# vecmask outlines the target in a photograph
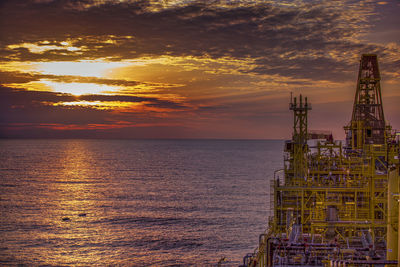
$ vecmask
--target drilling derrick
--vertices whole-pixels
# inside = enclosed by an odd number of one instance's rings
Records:
[[[345,126],[347,143],[350,149],[354,150],[359,149],[363,149],[365,144],[382,144],[386,143],[384,112],[383,111],[380,82],[380,76],[377,58],[377,55],[371,54],[364,54],[361,58],[358,76],[358,79],[353,108],[352,119],[348,126]]]

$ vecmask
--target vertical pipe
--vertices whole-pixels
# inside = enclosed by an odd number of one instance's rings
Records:
[[[395,206],[395,207],[397,211],[397,215],[399,216],[397,221],[398,225],[397,238],[396,242],[397,248],[397,253],[394,253],[395,256],[398,261],[398,267],[400,267],[400,247],[398,243],[399,243],[400,237],[400,212],[400,205],[397,200],[397,206]],[[393,179],[397,182],[395,184],[396,186],[395,191],[396,189],[398,194],[400,191],[400,167],[398,164],[397,169],[396,169],[391,172],[390,171],[389,179]],[[391,194],[391,193],[388,189],[388,194],[392,195]],[[389,205],[389,213],[391,208]],[[387,235],[389,238],[389,233]],[[396,235],[396,233],[393,234]]]
[[[388,187],[388,213],[387,220],[388,218],[387,229],[387,260],[398,260],[398,230],[394,228],[398,223],[398,208],[399,210],[397,199],[395,199],[395,195],[399,194],[399,177],[396,171],[389,172]]]

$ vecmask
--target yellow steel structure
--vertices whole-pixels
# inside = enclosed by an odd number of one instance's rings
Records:
[[[399,250],[398,242],[398,238],[399,232],[398,234],[399,224],[399,207],[398,203],[399,195],[399,190],[400,174],[398,170],[392,170],[389,175],[388,188],[388,214],[387,237],[387,260],[398,260],[398,248]]]
[[[302,95],[300,95],[299,101],[297,104],[297,98],[295,97],[293,102],[290,103],[289,109],[293,111],[294,115],[293,132],[292,142],[287,144],[291,145],[290,149],[293,149],[293,154],[290,160],[291,165],[293,168],[287,178],[293,184],[301,185],[303,181],[307,175],[307,161],[306,154],[308,150],[307,140],[308,130],[308,111],[311,110],[311,106],[307,101],[307,97],[305,98],[305,102],[303,103]]]
[[[284,265],[321,266],[331,264],[363,265],[374,264],[394,264],[396,259],[391,253],[387,253],[387,244],[393,252],[397,250],[397,238],[387,238],[387,234],[397,235],[398,223],[398,205],[392,197],[399,192],[399,181],[394,178],[389,179],[390,170],[395,168],[398,173],[399,153],[399,143],[391,132],[391,128],[384,120],[377,55],[365,54],[361,59],[352,117],[350,123],[345,127],[347,139],[345,146],[339,141],[334,141],[329,135],[323,134],[312,140],[307,128],[307,118],[311,105],[303,98],[291,100],[289,107],[294,114],[293,138],[285,143],[284,170],[284,181],[273,179],[274,212],[269,223],[269,227],[264,234],[260,235],[259,246],[255,251],[244,258],[244,266],[279,266]],[[388,195],[388,180],[390,191]]]

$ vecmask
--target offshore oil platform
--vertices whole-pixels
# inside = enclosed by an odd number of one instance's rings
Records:
[[[335,141],[329,132],[308,131],[308,113],[311,109],[311,104],[301,96],[292,98],[288,108],[294,113],[293,135],[291,140],[285,142],[283,176],[276,175],[271,182],[271,202],[273,214],[269,219],[268,229],[259,236],[259,244],[255,251],[246,255],[243,259],[243,266],[394,266],[398,264],[400,251],[399,240],[399,182],[400,178],[399,157],[399,133],[394,133],[390,125],[385,121],[380,84],[381,79],[376,54],[362,54],[361,59],[351,121],[344,128],[346,135],[346,142]]]

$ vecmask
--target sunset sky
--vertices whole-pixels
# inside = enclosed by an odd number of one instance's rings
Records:
[[[309,116],[309,129],[332,130],[336,139],[344,138],[343,126],[350,120],[360,58],[362,53],[376,53],[379,61],[385,118],[396,129],[400,129],[400,1],[314,1],[310,0],[276,1],[202,1],[58,0],[2,0],[0,4],[0,137],[59,138],[232,138],[246,139],[291,138],[292,115],[288,109],[290,93],[306,95],[314,107]]]

